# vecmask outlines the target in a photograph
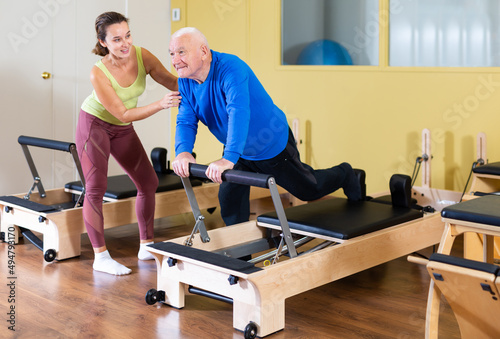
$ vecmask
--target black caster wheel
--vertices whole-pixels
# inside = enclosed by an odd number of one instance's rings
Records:
[[[146,303],[149,305],[154,305],[157,301],[157,290],[155,289],[151,289],[147,291],[145,298]]]
[[[50,262],[52,262],[56,257],[56,251],[54,249],[50,249],[45,252],[44,257],[45,261]]]
[[[161,291],[157,291],[156,289],[151,289],[146,293],[145,300],[148,305],[153,305],[157,302],[164,302],[165,300],[165,292],[160,290]]]
[[[249,322],[244,331],[244,338],[247,339],[252,339],[256,338],[257,334],[257,325],[253,322]]]

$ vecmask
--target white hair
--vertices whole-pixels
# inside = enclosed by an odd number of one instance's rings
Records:
[[[198,40],[201,44],[207,46],[208,49],[209,47],[208,42],[206,38],[203,33],[196,28],[192,27],[185,27],[180,29],[173,33],[171,37],[172,39],[181,37],[181,36],[185,35],[189,35],[193,37]]]

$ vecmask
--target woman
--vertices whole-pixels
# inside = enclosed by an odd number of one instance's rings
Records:
[[[90,79],[94,89],[92,93],[82,104],[76,134],[76,143],[86,183],[85,198],[83,209],[83,218],[95,255],[93,269],[115,275],[129,274],[131,270],[112,259],[106,247],[104,236],[102,205],[103,197],[107,187],[107,176],[109,155],[111,154],[125,171],[137,187],[136,211],[140,233],[140,246],[138,257],[141,261],[154,258],[144,247],[153,242],[153,231],[155,200],[155,194],[158,184],[158,179],[145,151],[133,127],[132,122],[144,119],[164,109],[178,106],[181,98],[178,92],[177,78],[168,71],[155,56],[145,49],[134,46],[128,24],[128,19],[116,12],[105,12],[96,19],[95,26],[98,41],[92,52],[104,57],[97,62],[91,70]],[[142,107],[137,107],[138,97],[145,91],[145,80],[147,73],[160,84],[172,91],[167,94],[160,100]]]

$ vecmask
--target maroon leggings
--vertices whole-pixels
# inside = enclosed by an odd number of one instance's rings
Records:
[[[81,110],[76,132],[76,144],[85,179],[86,192],[83,207],[83,217],[89,238],[94,248],[105,246],[104,233],[104,222],[102,210],[103,197],[107,188],[107,176],[109,155],[111,154],[128,175],[137,187],[136,212],[141,240],[153,239],[155,199],[155,193],[158,186],[158,178],[136,133],[132,124],[124,126],[109,124],[96,117]]]

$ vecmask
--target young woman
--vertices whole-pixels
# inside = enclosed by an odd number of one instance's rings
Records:
[[[143,248],[148,244],[153,243],[153,231],[155,200],[155,194],[158,184],[157,176],[141,143],[134,129],[132,122],[144,119],[164,109],[178,106],[181,99],[178,91],[177,78],[168,71],[155,56],[145,49],[133,45],[127,17],[115,12],[105,12],[96,19],[95,26],[98,40],[92,52],[104,57],[97,62],[91,70],[90,79],[94,89],[92,93],[82,104],[76,134],[76,143],[86,183],[83,210],[84,221],[95,255],[93,266],[94,270],[116,275],[130,274],[131,270],[112,259],[106,247],[104,236],[104,223],[102,211],[103,197],[107,187],[107,176],[109,155],[113,156],[135,184],[137,189],[136,211],[140,233],[140,246],[138,256],[140,260],[152,259],[151,254]],[[162,99],[142,107],[137,107],[138,97],[144,92],[148,73],[157,82],[170,90]]]

